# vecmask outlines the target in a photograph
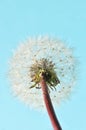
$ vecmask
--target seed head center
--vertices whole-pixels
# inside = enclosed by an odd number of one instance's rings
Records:
[[[47,84],[47,87],[48,85],[51,89],[55,88],[56,90],[56,84],[57,86],[60,82],[55,71],[55,64],[51,61],[47,59],[42,58],[42,59],[39,60],[34,63],[30,68],[30,72],[32,81],[30,81],[34,83],[33,84],[30,88],[37,87],[35,88],[40,88],[39,85],[39,84],[41,80],[41,77],[42,75],[45,80]]]

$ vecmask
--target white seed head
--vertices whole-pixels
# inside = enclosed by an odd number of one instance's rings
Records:
[[[59,103],[70,95],[71,92],[76,80],[76,59],[73,55],[72,49],[67,47],[63,42],[57,39],[53,38],[54,39],[47,37],[39,37],[37,38],[31,38],[26,41],[27,42],[20,45],[19,46],[13,55],[14,56],[10,59],[10,63],[9,65],[10,67],[9,72],[9,76],[11,81],[13,93],[18,97],[25,103],[30,106],[37,108],[41,108],[44,107],[43,99],[41,89],[36,89],[35,87],[31,89],[30,88],[33,84],[33,82],[31,82],[31,66],[42,59],[46,59],[52,62],[55,71],[60,81],[60,84],[57,84],[56,89],[57,90],[51,91],[50,89],[50,93],[51,99],[55,105]]]

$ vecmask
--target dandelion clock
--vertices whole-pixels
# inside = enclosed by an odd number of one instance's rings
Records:
[[[52,104],[57,105],[69,96],[75,84],[76,78],[76,63],[75,65],[76,60],[73,54],[73,53],[72,49],[68,47],[61,41],[55,38],[52,38],[44,36],[43,37],[31,38],[29,38],[26,42],[19,45],[15,52],[10,60],[10,64],[9,75],[11,82],[12,90],[14,94],[15,95],[26,104],[31,107],[38,109],[45,108],[46,107],[48,113],[54,130],[62,130],[62,129],[58,120],[55,114],[55,112]]]

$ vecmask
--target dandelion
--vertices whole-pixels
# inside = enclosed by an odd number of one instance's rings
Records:
[[[76,74],[75,70],[76,66],[75,61],[75,57],[73,56],[73,52],[71,48],[67,47],[63,42],[57,39],[48,37],[39,37],[37,38],[30,38],[24,43],[19,45],[19,46],[13,55],[13,56],[10,61],[10,67],[9,74],[12,86],[12,88],[14,95],[15,95],[26,104],[32,107],[38,108],[40,109],[46,106],[47,110],[51,120],[54,130],[61,130],[60,124],[59,123],[56,117],[53,107],[52,102],[55,105],[59,104],[62,100],[67,99],[70,94],[75,83],[76,79]]]

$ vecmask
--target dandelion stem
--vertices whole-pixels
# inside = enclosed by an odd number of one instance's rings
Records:
[[[52,104],[51,99],[49,94],[47,85],[45,80],[43,76],[42,77],[40,83],[42,88],[44,100],[47,110],[48,113],[53,127],[54,129],[55,130],[62,130],[62,129],[57,118]]]

